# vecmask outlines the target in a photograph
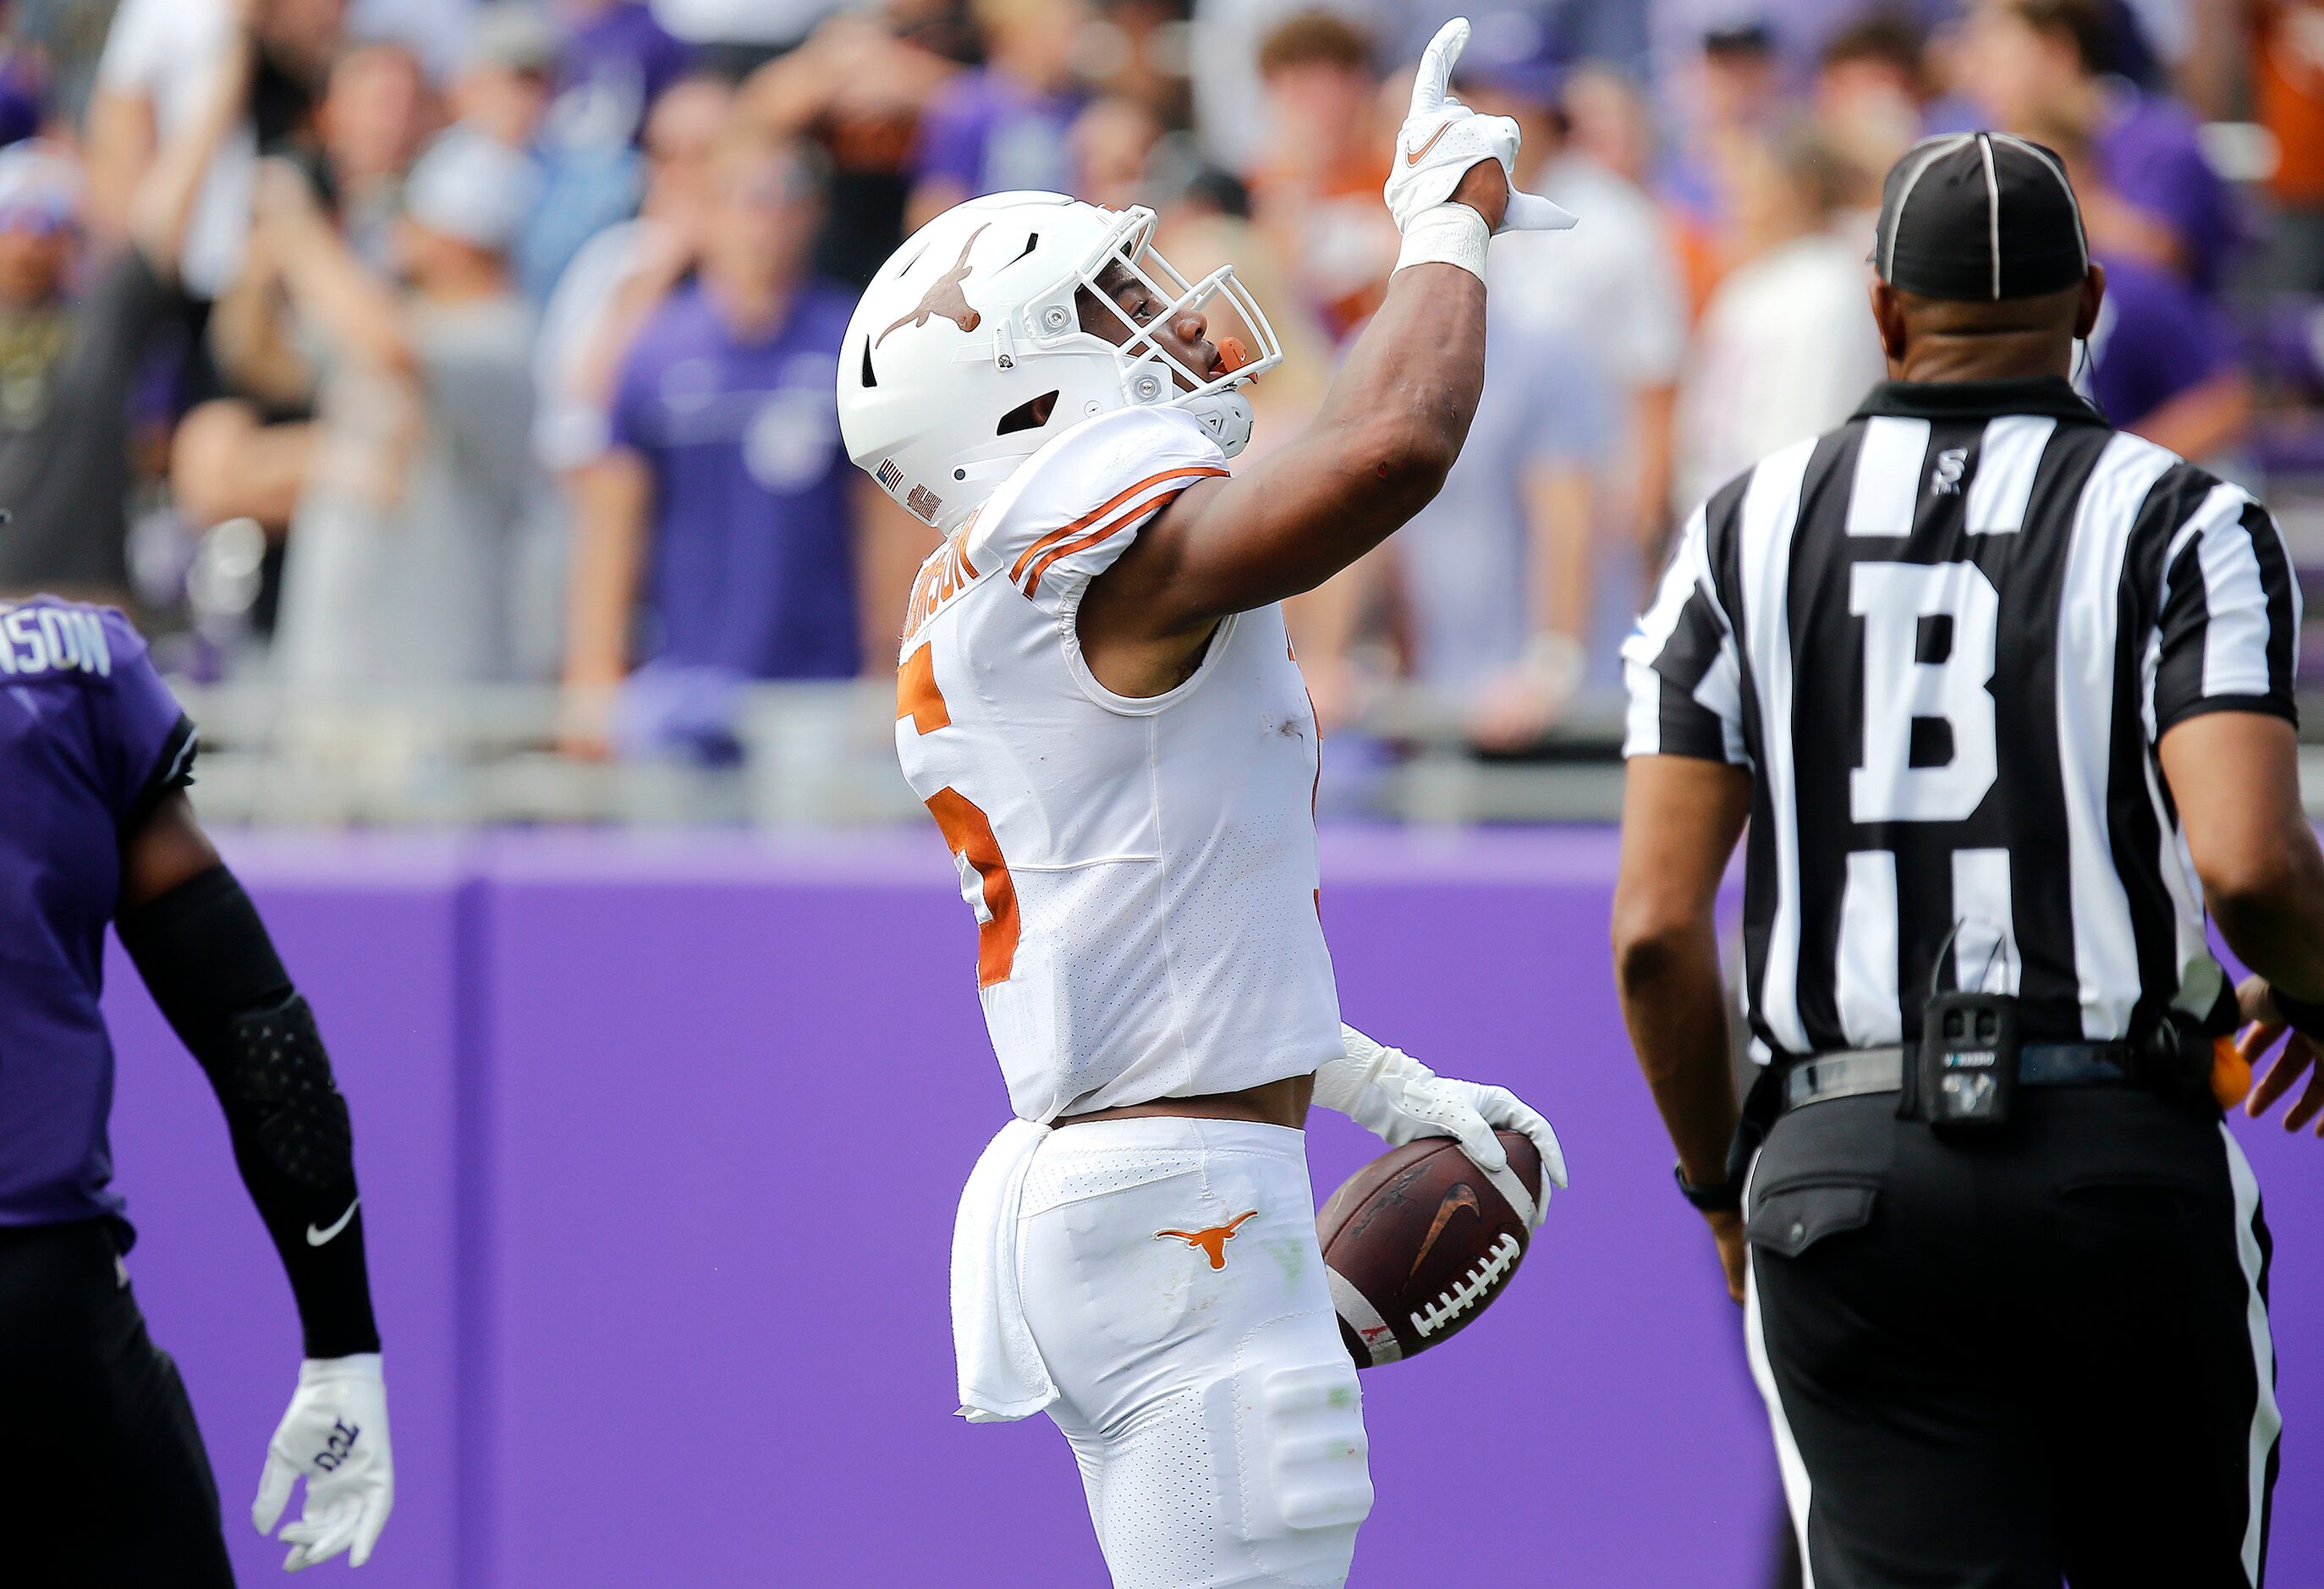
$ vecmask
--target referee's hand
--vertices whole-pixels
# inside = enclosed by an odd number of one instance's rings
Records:
[[[1705,1217],[1715,1241],[1731,1299],[1739,1306],[1746,1301],[1746,1242],[1743,1218],[1738,1212],[1726,1210],[1706,1212]]]
[[[2310,1078],[2299,1099],[2285,1112],[2283,1128],[2295,1132],[2324,1113],[2324,1067],[2319,1067],[2315,1040],[2290,1028],[2274,1002],[2272,989],[2264,978],[2253,975],[2238,986],[2240,1013],[2248,1025],[2236,1045],[2245,1062],[2254,1067],[2280,1039],[2286,1039],[2282,1053],[2250,1092],[2244,1106],[2248,1116],[2258,1118],[2292,1090],[2304,1074]],[[2317,1134],[2324,1137],[2324,1122],[2319,1122]]]

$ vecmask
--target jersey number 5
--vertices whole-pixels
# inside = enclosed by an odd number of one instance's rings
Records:
[[[1004,982],[1010,976],[1020,932],[1020,920],[1014,884],[986,812],[956,789],[947,785],[926,799],[960,872],[963,895],[974,910],[979,925],[978,982],[981,989]],[[898,719],[911,718],[916,731],[924,735],[951,725],[948,710],[935,677],[930,646],[925,643],[910,653],[899,670]]]

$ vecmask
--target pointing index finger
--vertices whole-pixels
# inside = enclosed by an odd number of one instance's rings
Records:
[[[1424,53],[1416,76],[1409,114],[1416,116],[1433,113],[1442,107],[1446,100],[1452,71],[1470,36],[1471,27],[1467,17],[1454,17],[1443,25]]]

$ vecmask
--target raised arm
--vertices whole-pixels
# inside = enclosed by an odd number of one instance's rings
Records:
[[[1312,590],[1386,539],[1434,497],[1464,439],[1482,388],[1485,289],[1481,279],[1453,264],[1430,263],[1397,271],[1379,310],[1354,345],[1314,420],[1298,439],[1232,477],[1189,488],[1094,585],[1084,613],[1093,624],[1115,606],[1142,614],[1147,626],[1164,632],[1204,628],[1222,616]],[[1471,207],[1488,226],[1499,214],[1508,192],[1500,170],[1488,162],[1464,176],[1452,201]]]
[[[186,231],[219,145],[247,112],[257,54],[251,3],[238,0],[231,38],[225,43],[201,88],[195,114],[161,143],[128,197],[127,226],[130,238],[156,275],[166,281],[175,281]]]
[[[1420,67],[1386,194],[1406,241],[1382,306],[1351,350],[1314,420],[1298,439],[1233,477],[1188,488],[1091,587],[1078,617],[1083,649],[1098,679],[1124,694],[1152,694],[1180,678],[1221,617],[1313,589],[1377,546],[1435,495],[1465,437],[1483,384],[1484,289],[1481,274],[1487,237],[1502,227],[1552,229],[1572,224],[1554,205],[1509,188],[1517,130],[1507,118],[1477,116],[1447,95],[1446,84],[1469,28],[1457,19],[1436,36]],[[1199,340],[1199,317],[1188,316],[1180,340]]]
[[[407,334],[403,308],[393,289],[362,263],[324,215],[304,174],[285,161],[263,160],[257,176],[256,223],[269,231],[269,245],[289,294],[309,322],[337,351],[389,375],[410,377],[416,373],[416,360]]]

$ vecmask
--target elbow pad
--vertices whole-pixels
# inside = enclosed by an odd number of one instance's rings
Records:
[[[335,1186],[353,1174],[349,1116],[310,1008],[293,987],[254,906],[232,872],[220,864],[171,891],[118,923],[119,935],[166,1018],[209,1076],[230,1119],[274,1169],[300,1187],[318,1189]]]
[[[229,1044],[219,1084],[230,1109],[237,1103],[252,1110],[255,1143],[272,1166],[302,1187],[321,1189],[350,1180],[354,1170],[349,1110],[338,1090],[311,1010],[303,996],[294,993],[276,1007],[239,1015],[228,1022]]]

